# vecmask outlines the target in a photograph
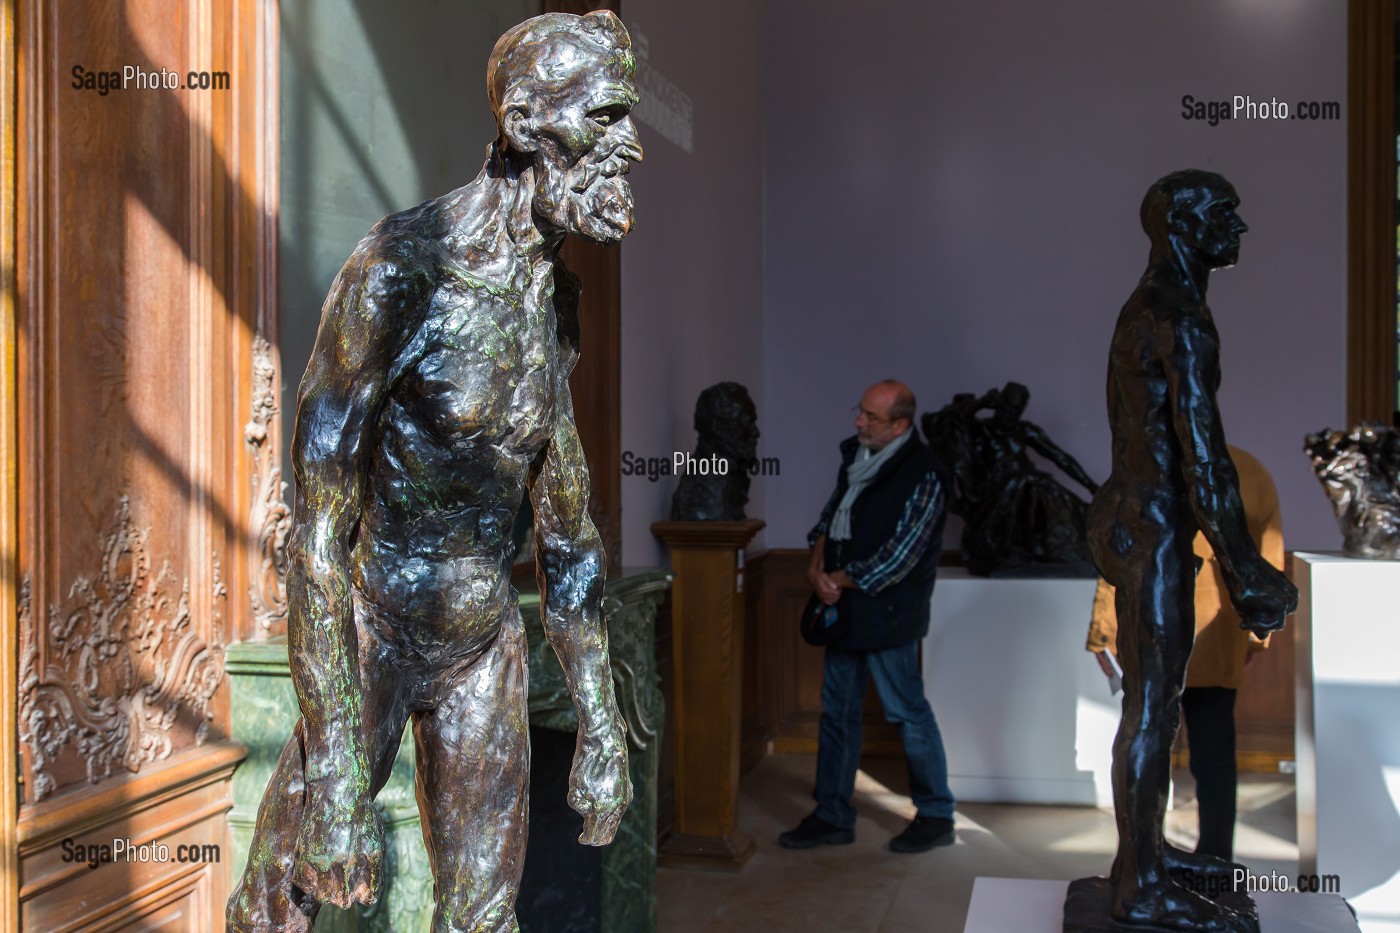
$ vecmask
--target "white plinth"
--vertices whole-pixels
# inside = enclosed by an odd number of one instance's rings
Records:
[[[1121,711],[1121,697],[1113,697],[1093,655],[1084,650],[1096,581],[1089,579],[993,579],[973,577],[957,567],[941,569],[932,602],[930,633],[923,643],[923,666],[926,690],[941,729],[948,758],[951,789],[959,800],[972,801],[1112,806],[1111,748]]]
[[[1293,571],[1301,595],[1296,620],[1296,738],[1298,829],[1301,872],[1339,875],[1342,893],[1356,910],[1364,933],[1400,933],[1400,562],[1360,560],[1325,554],[1295,553]]]
[[[1063,926],[1063,908],[1069,882],[1055,881],[978,877],[975,881],[964,933],[1061,933]],[[1344,903],[1334,895],[1269,892],[1252,895],[1258,909],[1261,933],[1346,933],[1357,929]]]

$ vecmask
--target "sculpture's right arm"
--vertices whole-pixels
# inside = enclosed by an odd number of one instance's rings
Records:
[[[367,884],[353,865],[339,864],[374,844],[363,840],[369,816],[372,763],[362,737],[363,686],[358,672],[349,573],[350,542],[360,517],[376,420],[387,389],[390,365],[413,327],[421,298],[418,278],[368,243],[362,243],[335,279],[325,303],[316,343],[299,391],[292,456],[296,479],[294,526],[289,544],[288,623],[291,674],[302,712],[308,804],[297,871],[332,902],[341,902],[348,894],[365,903],[372,901],[374,883]]]
[[[1261,635],[1283,627],[1285,616],[1296,607],[1297,591],[1285,576],[1262,558],[1247,526],[1237,474],[1226,445],[1215,393],[1219,380],[1218,348],[1214,338],[1207,335],[1194,314],[1175,315],[1164,326],[1159,339],[1186,488],[1197,524],[1214,551],[1243,626]]]

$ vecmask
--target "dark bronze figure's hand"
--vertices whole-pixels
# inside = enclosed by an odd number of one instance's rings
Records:
[[[1281,571],[1261,559],[1239,593],[1234,595],[1234,603],[1241,619],[1241,628],[1262,638],[1283,628],[1287,616],[1297,608],[1298,593],[1296,588]]]
[[[301,829],[292,881],[297,887],[321,902],[348,909],[355,902],[368,906],[376,902],[379,893],[385,843],[381,817],[370,801],[361,801],[347,808],[341,801],[322,800],[319,807],[309,798]]]
[[[608,733],[600,738],[581,734],[573,762],[569,784],[568,805],[584,818],[584,827],[578,842],[587,845],[600,846],[609,844],[613,840],[620,822],[633,796],[629,775],[625,730],[621,718],[617,717]]]

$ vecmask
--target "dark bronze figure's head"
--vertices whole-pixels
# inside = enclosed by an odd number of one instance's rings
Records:
[[[618,242],[630,230],[633,220],[633,199],[625,178],[630,162],[642,160],[642,150],[629,112],[639,99],[634,79],[635,65],[628,34],[614,13],[604,10],[581,16],[554,12],[530,19],[505,33],[495,45],[487,70],[488,93],[500,134],[497,144],[502,154],[533,164],[535,171],[534,213],[545,227],[606,243]]]
[[[1171,248],[1210,269],[1233,266],[1239,257],[1240,236],[1249,230],[1237,212],[1240,201],[1232,185],[1221,175],[1196,169],[1188,169],[1167,174],[1150,187],[1141,205],[1141,224],[1156,248]]]
[[[995,416],[998,420],[1014,423],[1020,421],[1028,405],[1030,394],[1028,388],[1024,385],[1013,381],[1007,383],[1001,390],[995,390]]]
[[[702,391],[697,400],[694,418],[694,425],[701,445],[710,447],[723,456],[744,462],[753,460],[757,453],[757,441],[760,436],[755,406],[745,387],[737,382],[720,382]]]

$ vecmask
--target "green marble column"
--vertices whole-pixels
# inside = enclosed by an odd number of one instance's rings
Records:
[[[656,788],[663,706],[655,660],[655,615],[672,578],[667,570],[629,572],[607,584],[604,606],[617,699],[628,728],[634,800],[620,826],[616,841],[604,851],[601,929],[610,933],[653,933],[656,927]],[[227,650],[227,669],[231,685],[233,738],[248,747],[248,756],[233,777],[234,806],[229,817],[234,846],[233,878],[242,874],[262,794],[299,714],[290,674],[285,639],[231,644]],[[389,837],[385,890],[376,906],[347,911],[326,907],[317,918],[316,933],[427,933],[431,926],[433,883],[423,844],[414,788],[414,757],[411,728],[406,731],[390,780],[377,799]],[[531,725],[575,733],[579,724],[557,659],[543,637],[538,595],[526,592],[519,599],[529,639],[529,704]]]

